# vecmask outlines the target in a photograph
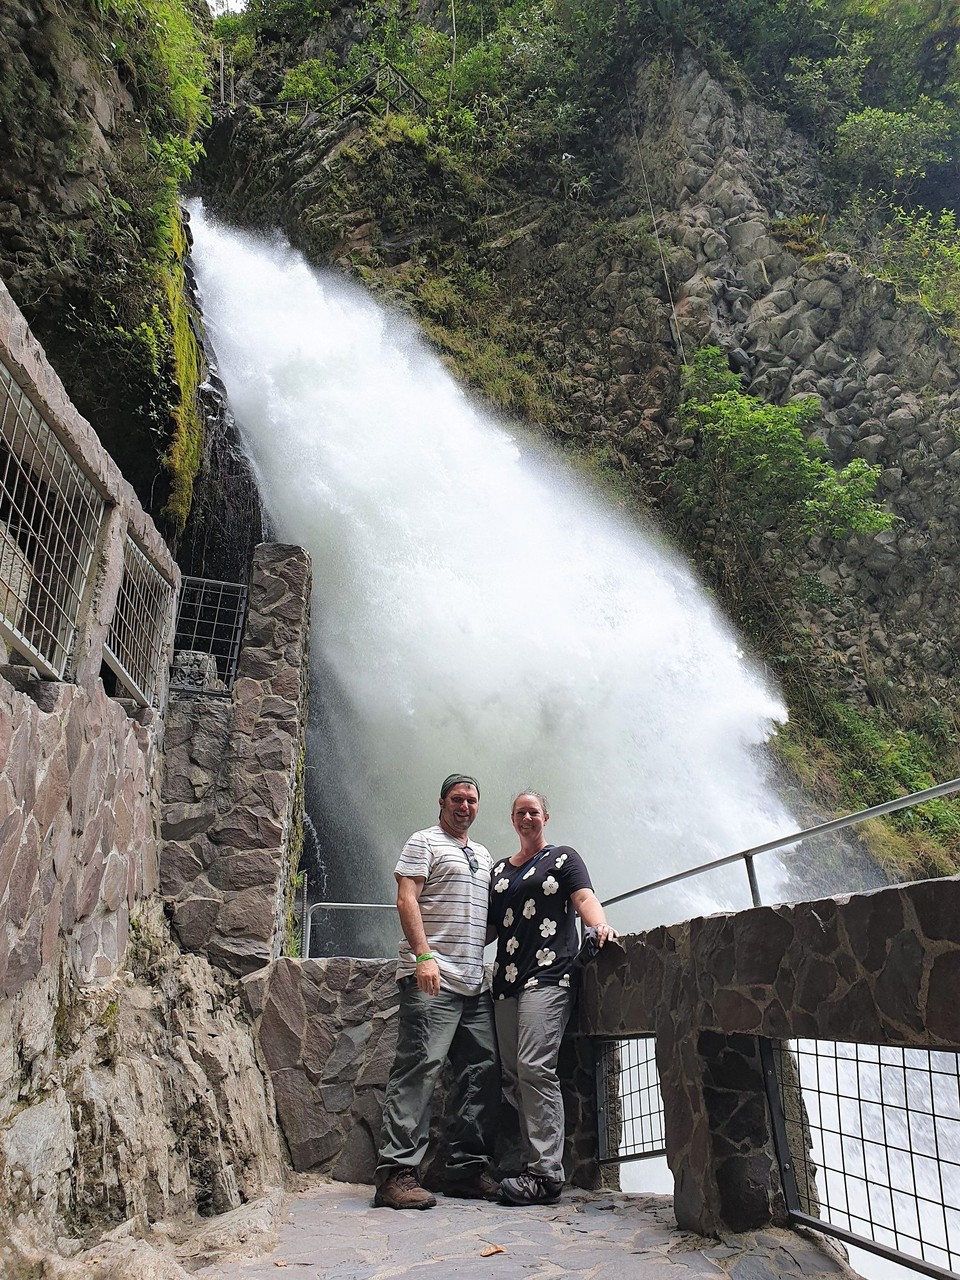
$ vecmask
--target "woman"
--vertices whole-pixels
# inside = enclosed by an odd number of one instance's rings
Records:
[[[498,940],[493,983],[494,1008],[505,1095],[518,1111],[524,1168],[520,1175],[500,1182],[500,1199],[511,1204],[553,1204],[559,1199],[564,1179],[562,1164],[564,1132],[563,1104],[556,1068],[560,1043],[575,997],[573,969],[579,948],[575,916],[596,929],[598,946],[618,935],[607,923],[581,856],[571,847],[546,844],[543,831],[550,816],[545,798],[527,790],[514,799],[510,817],[521,842],[519,852],[493,866],[488,935]]]

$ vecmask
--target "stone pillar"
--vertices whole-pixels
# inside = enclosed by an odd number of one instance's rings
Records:
[[[596,1086],[596,1063],[593,1040],[588,1037],[567,1035],[562,1044],[558,1067],[563,1092],[566,1136],[564,1165],[567,1178],[573,1185],[588,1189],[598,1189],[604,1181],[598,1158],[599,1143]]]
[[[301,547],[264,543],[255,548],[247,616],[234,688],[230,700],[210,694],[171,697],[168,711],[161,863],[161,890],[171,903],[173,924],[181,944],[238,974],[247,974],[280,955],[285,940],[290,882],[296,870],[296,816],[305,736],[311,577],[309,557]]]

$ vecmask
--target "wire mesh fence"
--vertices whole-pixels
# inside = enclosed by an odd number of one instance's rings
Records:
[[[105,502],[91,480],[80,468],[0,360],[0,631],[10,646],[23,654],[48,677],[62,679],[67,669],[97,539],[104,518]]]
[[[104,651],[104,660],[130,695],[143,705],[152,705],[157,698],[174,599],[174,588],[128,535],[124,545],[124,567],[119,595]]]
[[[171,687],[183,692],[216,691],[229,692],[235,679],[246,612],[248,591],[247,585],[186,576],[182,581],[174,643],[175,657]]]
[[[790,1208],[838,1229],[836,1233],[876,1250],[932,1275],[957,1273],[960,1269],[960,1061],[958,1052],[804,1040],[778,1046],[778,1073],[787,1138],[794,1160],[798,1203]]]
[[[665,1153],[664,1112],[655,1058],[655,1041],[653,1037],[633,1037],[621,1039],[604,1039],[597,1042],[596,1064],[599,1155],[600,1163],[612,1163],[661,1155]]]

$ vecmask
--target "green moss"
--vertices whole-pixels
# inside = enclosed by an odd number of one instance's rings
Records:
[[[800,781],[807,793],[834,812],[853,812],[928,788],[960,772],[960,735],[951,718],[922,698],[917,699],[918,710],[906,726],[881,707],[855,708],[831,696],[802,707],[801,717],[778,729],[773,745],[778,757]],[[856,830],[881,865],[900,878],[956,874],[960,869],[960,798],[947,797],[861,824]]]
[[[198,393],[203,367],[203,357],[194,334],[181,262],[187,246],[178,211],[171,214],[171,236],[175,257],[167,271],[166,290],[171,326],[173,371],[178,394],[172,410],[174,424],[171,443],[163,461],[170,475],[170,493],[164,512],[177,532],[182,531],[189,513],[194,483],[202,461],[204,441],[204,425],[199,408]]]
[[[88,418],[146,506],[158,515],[168,496],[164,474],[157,483],[162,457],[174,445],[180,473],[189,474],[191,449],[181,465],[182,437],[193,433],[189,340],[185,324],[180,257],[174,232],[178,193],[197,151],[191,136],[206,114],[208,18],[194,0],[86,0],[83,5],[62,7],[38,32],[36,45],[13,48],[0,71],[0,109],[10,142],[0,186],[0,205],[8,197],[22,207],[22,221],[0,226],[0,270],[80,411]],[[34,185],[36,137],[54,139],[44,198],[25,204],[18,194]],[[94,116],[87,103],[94,92],[116,107],[108,154],[88,122]],[[179,486],[171,508],[172,524],[179,528],[190,492]]]

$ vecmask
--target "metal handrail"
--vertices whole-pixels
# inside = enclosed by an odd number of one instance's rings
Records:
[[[843,829],[870,818],[882,816],[902,809],[915,806],[960,790],[960,777],[925,790],[871,807],[843,817],[819,824],[657,880],[604,900],[602,905],[606,907],[640,895],[740,861],[745,863],[755,906],[762,905],[753,862],[756,855],[792,845],[810,837]]]
[[[762,905],[753,859],[757,855],[789,846],[808,838],[844,829],[870,818],[882,816],[960,791],[960,777],[930,788],[789,834],[662,878],[605,899],[601,905],[608,907],[638,896],[740,861],[745,863],[754,906]],[[395,909],[395,903],[321,902],[313,903],[307,913],[304,927],[303,954],[308,957],[313,914],[318,909],[352,910]]]

